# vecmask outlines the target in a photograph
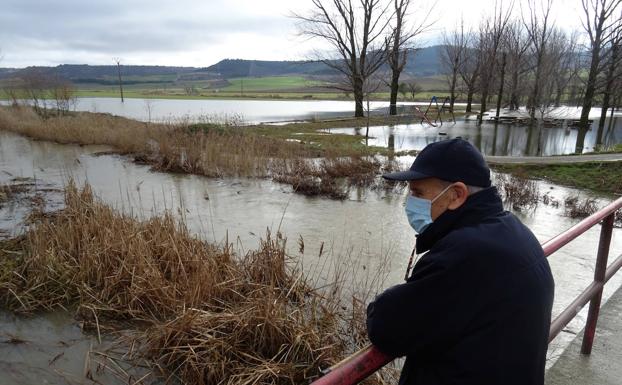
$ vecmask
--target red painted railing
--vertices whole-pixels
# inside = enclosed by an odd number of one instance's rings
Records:
[[[579,312],[590,301],[588,316],[583,339],[581,353],[590,355],[601,303],[602,291],[605,284],[622,266],[622,254],[609,266],[607,266],[615,216],[616,211],[622,208],[622,197],[615,201],[542,245],[544,252],[547,257],[594,226],[602,221],[594,278],[593,282],[564,310],[551,322],[549,342],[553,340],[561,331]],[[369,346],[352,355],[325,371],[325,375],[315,381],[310,385],[351,385],[356,384],[369,376],[394,359],[394,358],[383,353],[373,346]]]

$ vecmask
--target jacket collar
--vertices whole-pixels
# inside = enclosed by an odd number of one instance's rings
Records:
[[[434,244],[453,230],[463,227],[479,223],[485,218],[504,212],[503,204],[496,188],[493,186],[480,191],[468,197],[464,204],[456,210],[447,210],[425,229],[425,231],[417,236],[416,245],[416,251],[418,254],[430,250]]]

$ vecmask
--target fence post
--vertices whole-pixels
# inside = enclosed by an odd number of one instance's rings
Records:
[[[602,223],[598,248],[594,277],[594,281],[604,285],[606,271],[614,221],[615,212],[605,217]],[[591,299],[589,308],[587,321],[582,342],[581,353],[587,355],[591,354],[596,327],[598,319],[602,296],[603,289],[602,287]]]

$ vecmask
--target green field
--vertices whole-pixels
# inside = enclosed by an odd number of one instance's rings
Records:
[[[330,83],[326,81],[308,79],[302,76],[281,76],[232,78],[225,81],[221,80],[217,83],[209,80],[183,81],[178,81],[176,75],[162,75],[160,76],[128,76],[123,79],[129,82],[140,82],[136,84],[124,84],[123,89],[125,98],[194,99],[212,98],[217,99],[291,99],[320,100],[353,100],[351,93],[346,93],[329,88]],[[421,101],[429,101],[432,96],[445,96],[446,82],[441,75],[415,79],[422,91],[415,94],[414,100]],[[113,84],[103,84],[84,83],[75,85],[77,97],[120,97],[118,86]],[[386,91],[371,94],[371,100],[388,100],[390,94]],[[398,95],[398,102],[412,101],[411,93]],[[105,77],[104,81],[115,81],[114,77]],[[0,91],[0,98],[6,99],[4,92]]]
[[[300,76],[278,76],[276,77],[259,77],[237,78],[228,79],[230,85],[221,89],[224,92],[239,92],[242,90],[245,92],[255,92],[269,90],[274,90],[303,89],[309,87],[315,87],[327,85],[329,83],[318,81],[312,81]]]

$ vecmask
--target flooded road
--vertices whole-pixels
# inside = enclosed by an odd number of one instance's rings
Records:
[[[142,218],[160,213],[167,209],[183,216],[192,232],[209,241],[222,242],[227,239],[241,252],[255,247],[268,228],[273,232],[280,231],[287,237],[290,254],[299,257],[306,271],[320,275],[332,263],[350,265],[352,285],[363,285],[372,272],[387,271],[384,287],[401,282],[414,241],[414,235],[403,212],[404,195],[399,193],[361,189],[352,190],[349,199],[340,201],[294,194],[289,186],[266,180],[234,179],[210,179],[199,176],[151,172],[148,166],[134,164],[118,155],[92,155],[106,147],[61,145],[31,140],[15,134],[0,131],[0,184],[9,183],[16,178],[33,178],[37,185],[62,187],[70,176],[80,182],[88,181],[96,195],[109,205]],[[592,280],[599,228],[595,227],[582,237],[549,258],[556,283],[556,292],[553,314],[559,314]],[[563,207],[557,208],[540,204],[537,209],[517,214],[542,242],[578,222],[563,215]],[[549,356],[554,357],[569,343],[585,322],[585,311],[550,345]],[[5,207],[0,210],[0,225],[10,233],[19,233],[22,211]],[[0,355],[0,365],[19,371],[42,367],[36,360],[14,367],[8,357],[13,349],[28,349],[28,345],[7,345]],[[539,182],[540,194],[547,193],[561,202],[569,195],[590,195],[580,191]],[[622,230],[615,229],[612,242],[612,255],[618,255],[622,249]],[[604,299],[622,285],[622,274],[617,274],[605,288]],[[0,319],[0,330],[7,330],[14,323],[8,315]],[[26,327],[17,333],[20,338],[31,339],[34,332]],[[610,198],[600,197],[598,203],[602,207]],[[298,242],[303,239],[305,248],[302,254]],[[9,384],[29,383],[17,380]],[[410,164],[412,158],[402,160]]]

